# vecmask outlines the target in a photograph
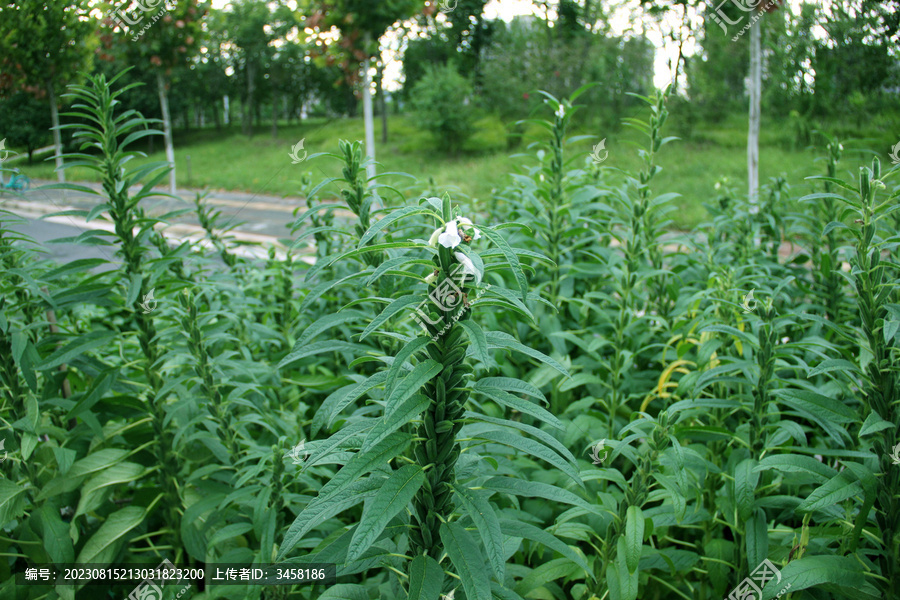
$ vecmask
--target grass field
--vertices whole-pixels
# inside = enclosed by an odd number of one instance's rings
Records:
[[[313,183],[339,174],[340,162],[323,156],[294,165],[289,157],[290,147],[303,138],[307,153],[336,152],[338,139],[363,139],[363,120],[359,119],[310,119],[301,125],[280,125],[277,140],[271,136],[270,124],[263,124],[250,139],[240,133],[239,125],[218,131],[214,129],[175,131],[177,181],[179,186],[239,191],[286,196],[300,194],[302,173],[310,173]],[[433,179],[435,189],[469,197],[476,204],[510,182],[510,173],[535,164],[537,148],[527,148],[533,142],[540,140],[541,129],[528,129],[520,142],[510,149],[504,125],[491,117],[478,122],[477,132],[461,155],[449,157],[426,132],[416,128],[408,116],[392,116],[389,120],[389,143],[376,143],[377,160],[382,165],[379,172],[399,172],[415,174],[418,179],[395,177],[379,179],[404,191],[407,196],[421,193]],[[747,124],[745,115],[735,115],[720,123],[694,125],[689,138],[666,145],[658,157],[663,170],[654,183],[656,189],[681,193],[680,209],[675,215],[676,227],[689,228],[706,219],[703,204],[711,198],[715,182],[725,175],[737,192],[746,190],[746,150]],[[764,119],[760,143],[760,181],[763,185],[770,177],[784,176],[797,197],[811,190],[804,178],[822,173],[808,171],[813,160],[823,155],[821,136],[814,136],[815,147],[796,147],[789,122]],[[834,122],[828,133],[857,138],[846,142],[845,164],[855,165],[857,157],[867,161],[874,147],[886,161],[888,150],[900,137],[896,119],[880,118],[865,125],[870,129],[857,130],[855,124]],[[638,133],[629,129],[596,127],[594,131],[573,131],[571,135],[596,135],[594,143],[605,137],[609,155],[603,166],[611,170],[635,171],[640,164],[634,146]],[[20,166],[31,178],[53,179],[52,159],[29,166],[21,160],[7,164]],[[585,161],[591,149],[591,141],[585,140],[570,146],[569,160]],[[69,170],[67,180],[92,180],[92,173],[79,167]],[[159,139],[154,152],[146,160],[165,160]],[[680,128],[676,113],[667,133],[677,135]],[[190,156],[191,176],[189,182],[187,165]],[[380,120],[375,134],[380,142]]]

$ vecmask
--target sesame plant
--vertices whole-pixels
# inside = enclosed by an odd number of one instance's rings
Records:
[[[29,565],[79,562],[111,567],[235,564],[289,568],[334,563],[336,580],[276,586],[250,582],[224,587],[196,583],[184,597],[283,600],[643,600],[700,599],[874,600],[900,596],[900,453],[897,368],[900,325],[896,167],[854,164],[835,137],[821,136],[825,168],[810,165],[805,185],[776,176],[760,189],[758,207],[751,206],[736,183],[722,177],[705,199],[709,222],[680,233],[670,221],[674,196],[657,177],[669,160],[669,90],[644,94],[627,126],[638,134],[636,169],[622,168],[625,134],[578,135],[580,89],[561,99],[545,93],[529,124],[547,133],[518,156],[515,170],[486,203],[447,193],[436,180],[401,188],[408,175],[387,173],[369,180],[363,144],[336,140],[334,153],[307,157],[340,161],[340,176],[317,183],[300,175],[303,196],[280,241],[257,248],[232,238],[234,228],[200,195],[171,214],[157,214],[148,200],[169,171],[165,162],[133,167],[134,143],[159,134],[153,121],[124,106],[118,77],[95,77],[69,89],[74,105],[64,118],[81,146],[64,161],[99,172],[103,188],[66,187],[95,196],[95,208],[63,213],[89,223],[82,235],[60,241],[90,247],[96,258],[54,262],[21,228],[21,218],[0,209],[0,598],[129,598],[135,583],[16,585]],[[187,212],[195,213],[205,239],[177,239],[167,222]],[[761,565],[778,569],[765,581],[752,581]],[[181,588],[163,586],[168,600]]]

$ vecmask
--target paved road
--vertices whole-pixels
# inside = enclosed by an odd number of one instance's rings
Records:
[[[82,217],[56,214],[73,209],[88,210],[100,204],[100,197],[89,193],[39,188],[53,181],[33,181],[31,190],[20,195],[0,191],[0,209],[9,210],[26,220],[25,225],[16,225],[15,229],[37,240],[60,261],[99,256],[110,258],[113,253],[111,248],[93,248],[75,244],[46,244],[52,239],[74,236],[91,229],[111,229],[110,224],[95,220],[88,223]],[[284,197],[236,192],[217,191],[208,195],[204,201],[221,213],[217,226],[221,228],[234,227],[230,234],[242,242],[284,249],[284,242],[294,237],[290,231],[290,223],[307,208],[305,200],[298,197]],[[174,243],[187,239],[201,240],[205,235],[193,210],[196,191],[179,189],[178,198],[167,196],[153,196],[142,201],[142,206],[149,215],[157,217],[182,209],[192,209],[185,214],[165,219],[169,225],[163,233]],[[266,250],[252,247],[237,252],[249,256],[266,256]],[[353,216],[348,211],[339,209],[334,212],[338,220]],[[310,245],[297,249],[300,254],[308,255],[315,252]],[[100,184],[78,183],[88,188],[100,190]],[[135,186],[130,190],[132,194],[138,193],[141,187]],[[158,193],[165,194],[165,190],[157,188]]]

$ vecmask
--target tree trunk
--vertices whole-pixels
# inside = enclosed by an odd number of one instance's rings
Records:
[[[61,139],[59,117],[57,99],[55,89],[55,83],[52,77],[47,80],[47,88],[51,111],[52,127],[53,136],[55,151],[55,162],[56,164],[58,183],[65,183],[65,176],[64,171],[60,168],[63,166],[62,151],[62,143]]]
[[[364,117],[366,156],[370,159],[367,166],[367,177],[370,179],[376,175],[375,163],[375,156],[374,125],[373,114],[373,107],[371,91],[371,80],[369,74],[369,68],[370,62],[368,58],[364,61],[363,68],[364,72],[363,83],[363,91]]]
[[[245,128],[244,134],[250,137],[253,135],[253,129],[254,105],[253,101],[254,89],[254,70],[252,61],[248,59],[247,68],[247,92]]]
[[[748,193],[750,205],[750,213],[755,215],[758,211],[758,172],[760,113],[761,70],[761,32],[762,20],[758,20],[750,29],[750,64],[749,93],[750,99],[748,145]]]
[[[272,138],[277,140],[278,126],[277,122],[278,118],[278,100],[279,96],[276,89],[277,85],[274,76],[272,79]]]
[[[272,117],[272,138],[277,140],[278,134],[278,127],[277,123],[278,117],[278,103],[277,99],[273,100],[272,109],[273,112]]]
[[[387,106],[383,86],[384,64],[380,62],[377,67],[376,80],[376,92],[378,100],[378,105],[382,123],[382,130],[381,143],[385,145],[388,141],[388,123]]]
[[[170,193],[175,195],[176,191],[176,178],[174,156],[174,151],[172,139],[172,127],[166,88],[166,82],[162,71],[157,71],[157,81],[163,121],[163,127],[166,155],[166,159],[171,169],[169,175]]]

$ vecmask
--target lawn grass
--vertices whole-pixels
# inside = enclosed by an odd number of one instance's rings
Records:
[[[257,128],[254,137],[243,136],[235,125],[218,132],[214,129],[175,131],[177,185],[285,196],[300,194],[302,173],[309,172],[314,183],[326,177],[339,177],[340,161],[324,156],[293,165],[289,153],[294,143],[305,138],[305,149],[310,155],[321,152],[337,153],[339,139],[363,139],[363,119],[316,119],[279,127],[277,140],[272,138],[270,124]],[[381,172],[403,172],[416,176],[416,180],[398,177],[380,178],[410,195],[421,193],[424,188],[466,195],[475,202],[489,198],[495,188],[500,188],[511,182],[509,174],[534,163],[535,149],[528,149],[529,142],[540,139],[540,129],[530,128],[515,149],[507,146],[503,124],[494,118],[481,119],[467,150],[454,157],[443,151],[430,134],[417,128],[409,116],[389,117],[389,143],[380,144],[380,121],[377,121],[376,150]],[[678,228],[689,228],[707,218],[703,203],[711,199],[717,179],[728,177],[734,190],[746,190],[747,116],[736,114],[719,123],[694,125],[689,139],[677,141],[663,147],[656,161],[664,168],[653,183],[656,191],[681,193],[674,219]],[[815,159],[824,154],[821,139],[817,139],[818,148],[792,149],[788,122],[764,119],[760,139],[760,182],[764,184],[770,177],[785,176],[796,198],[813,190],[804,177],[823,174]],[[635,173],[640,165],[634,144],[641,134],[628,128],[606,131],[573,131],[571,135],[596,134],[596,141],[605,137],[609,156],[603,166]],[[884,160],[892,136],[881,127],[861,133],[858,143],[845,142],[848,175],[860,159],[870,160],[866,147],[880,149]],[[54,179],[52,158],[29,166],[18,160],[17,165],[32,178]],[[72,181],[96,180],[93,173],[83,168],[71,168],[66,177]],[[152,155],[134,160],[134,164],[165,159],[159,139]],[[590,140],[569,147],[586,157],[591,150]],[[846,134],[846,124],[836,123],[834,129]],[[191,180],[187,172],[188,156],[191,164]],[[327,190],[338,193],[336,184]],[[892,118],[878,122],[895,123]]]

